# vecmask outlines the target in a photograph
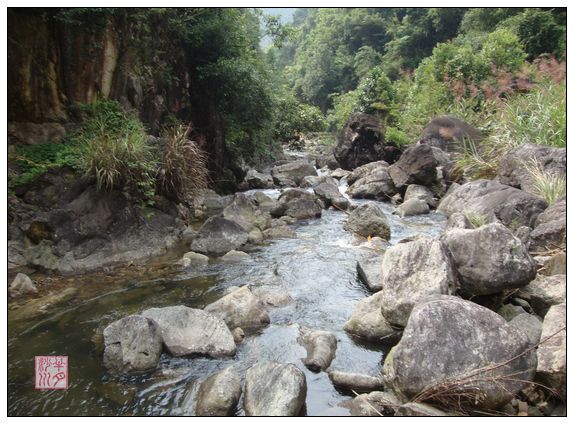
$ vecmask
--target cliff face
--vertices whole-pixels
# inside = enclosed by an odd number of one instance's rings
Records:
[[[68,106],[74,103],[91,103],[98,97],[116,99],[128,109],[137,109],[141,120],[148,124],[152,132],[158,132],[160,122],[171,114],[185,119],[189,113],[189,77],[186,71],[184,55],[169,45],[161,51],[146,52],[145,58],[141,53],[142,40],[134,23],[120,16],[111,16],[88,25],[58,20],[54,13],[43,9],[12,9],[8,9],[8,115],[12,136],[18,142],[34,142],[33,138],[28,140],[21,139],[19,128],[23,125],[53,123],[63,124],[72,119]],[[162,78],[161,69],[168,69],[178,78]],[[173,54],[166,58],[166,50]]]

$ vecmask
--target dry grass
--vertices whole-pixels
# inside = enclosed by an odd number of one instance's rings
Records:
[[[532,158],[530,162],[525,165],[528,173],[532,179],[534,189],[539,196],[545,199],[549,206],[561,198],[566,194],[566,179],[562,176],[558,176],[543,169],[543,168],[536,158]]]

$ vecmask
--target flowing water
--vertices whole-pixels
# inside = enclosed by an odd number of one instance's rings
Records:
[[[378,375],[385,353],[383,347],[364,344],[350,338],[342,329],[356,302],[370,295],[357,278],[356,259],[382,252],[356,240],[351,234],[343,229],[346,213],[326,209],[320,219],[303,221],[293,226],[298,235],[298,239],[282,239],[249,249],[251,259],[240,263],[223,263],[216,260],[206,266],[183,269],[164,266],[147,275],[123,275],[112,281],[103,281],[97,276],[78,279],[76,296],[50,308],[48,315],[37,318],[16,320],[9,314],[8,367],[9,415],[193,415],[195,396],[199,382],[208,375],[229,366],[234,366],[243,378],[245,370],[257,362],[272,361],[296,364],[305,373],[308,387],[306,410],[307,415],[348,415],[348,411],[337,404],[353,395],[335,389],[324,372],[314,373],[306,369],[301,360],[307,353],[298,342],[299,325],[334,332],[338,341],[336,356],[329,369]],[[256,334],[247,335],[234,358],[224,359],[196,358],[175,358],[163,352],[158,368],[154,371],[137,376],[117,377],[108,374],[102,364],[102,353],[94,336],[112,321],[148,308],[181,304],[199,309],[221,297],[226,288],[245,284],[281,289],[289,293],[294,302],[282,308],[269,308],[271,324]],[[69,390],[34,390],[34,355],[69,355]],[[415,234],[439,235],[444,229],[445,217],[437,213],[401,219],[391,214],[393,207],[387,203],[379,203],[388,215],[392,233],[390,245]],[[266,194],[277,197],[279,192],[275,190],[263,190]],[[243,415],[241,400],[236,414]]]

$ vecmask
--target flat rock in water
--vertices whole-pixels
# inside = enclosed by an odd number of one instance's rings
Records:
[[[236,223],[220,217],[210,217],[204,224],[199,231],[196,239],[191,244],[191,249],[204,254],[219,256],[238,248],[248,242],[248,233],[240,226]]]
[[[103,356],[104,364],[108,370],[115,372],[129,373],[146,371],[155,368],[159,360],[162,349],[162,339],[160,330],[158,326],[154,321],[139,315],[131,315],[114,322],[105,328],[103,334],[105,347]]]
[[[393,416],[400,405],[401,404],[397,398],[391,393],[380,391],[373,391],[367,394],[361,394],[350,400],[343,401],[338,405],[349,409],[352,416]]]
[[[368,287],[371,292],[377,292],[381,290],[382,286],[381,278],[382,270],[382,257],[378,256],[373,258],[359,259],[357,262],[357,269],[358,275],[361,281]]]
[[[566,303],[552,306],[544,318],[541,337],[541,344],[537,350],[538,365],[536,372],[536,379],[554,390],[566,401],[566,379],[567,375],[566,346]]]
[[[345,229],[363,237],[377,236],[387,240],[390,239],[391,233],[390,227],[384,212],[376,204],[368,203],[359,206],[351,212],[345,225],[344,226]]]
[[[250,288],[253,294],[254,294],[262,301],[266,304],[275,307],[280,307],[285,306],[293,302],[293,298],[287,292],[277,288],[268,287],[260,286]]]
[[[312,164],[306,160],[297,160],[299,161],[289,162],[285,164],[273,167],[271,170],[273,181],[277,186],[284,187],[295,187],[299,185],[305,176],[316,176],[317,172]]]
[[[395,213],[401,217],[419,215],[423,214],[427,214],[430,212],[429,205],[423,200],[416,198],[412,198],[404,201],[401,205],[397,207]]]
[[[184,306],[172,306],[163,308],[153,308],[143,311],[141,315],[156,322],[159,326],[164,344],[170,353],[175,356],[181,356],[197,354],[215,357],[231,356],[235,354],[236,348],[233,337],[224,321],[217,317],[198,309],[194,309]]]
[[[305,404],[307,391],[306,379],[304,373],[292,364],[283,364],[270,362],[255,365],[247,370],[245,379],[244,396],[244,408],[246,416],[299,416]]]
[[[377,390],[383,390],[384,384],[382,377],[376,377],[364,374],[350,373],[339,371],[331,371],[329,374],[329,378],[335,386],[358,392],[371,392]]]
[[[302,360],[305,366],[312,371],[317,372],[327,369],[330,365],[335,356],[337,345],[337,340],[335,335],[329,332],[317,330],[313,330],[306,328],[301,328],[298,340],[307,350],[307,357]]]
[[[356,304],[349,319],[344,326],[344,330],[351,335],[364,340],[377,343],[390,338],[397,334],[396,330],[392,328],[381,312],[382,297],[382,293],[378,292],[365,299],[359,300]]]
[[[226,253],[226,254],[221,257],[221,260],[225,262],[239,262],[250,259],[250,255],[245,252],[233,250]]]
[[[231,330],[240,327],[244,330],[252,330],[261,328],[267,326],[270,322],[270,318],[263,302],[250,291],[249,287],[244,286],[226,295],[220,299],[206,306],[204,311],[217,317],[223,320]]]
[[[388,163],[384,161],[379,161],[364,165],[358,168],[350,175],[348,180],[350,185],[346,193],[353,198],[375,199],[384,201],[390,199],[398,192],[388,172]]]
[[[242,392],[240,376],[230,367],[211,375],[201,384],[197,395],[196,412],[196,416],[229,416],[233,414],[234,409],[238,403]]]

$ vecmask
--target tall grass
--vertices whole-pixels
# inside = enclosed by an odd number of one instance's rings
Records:
[[[532,187],[540,197],[544,198],[549,205],[550,205],[561,198],[566,194],[566,179],[562,176],[556,175],[544,170],[543,168],[536,158],[532,158],[530,162],[526,164],[526,169],[532,179]]]

